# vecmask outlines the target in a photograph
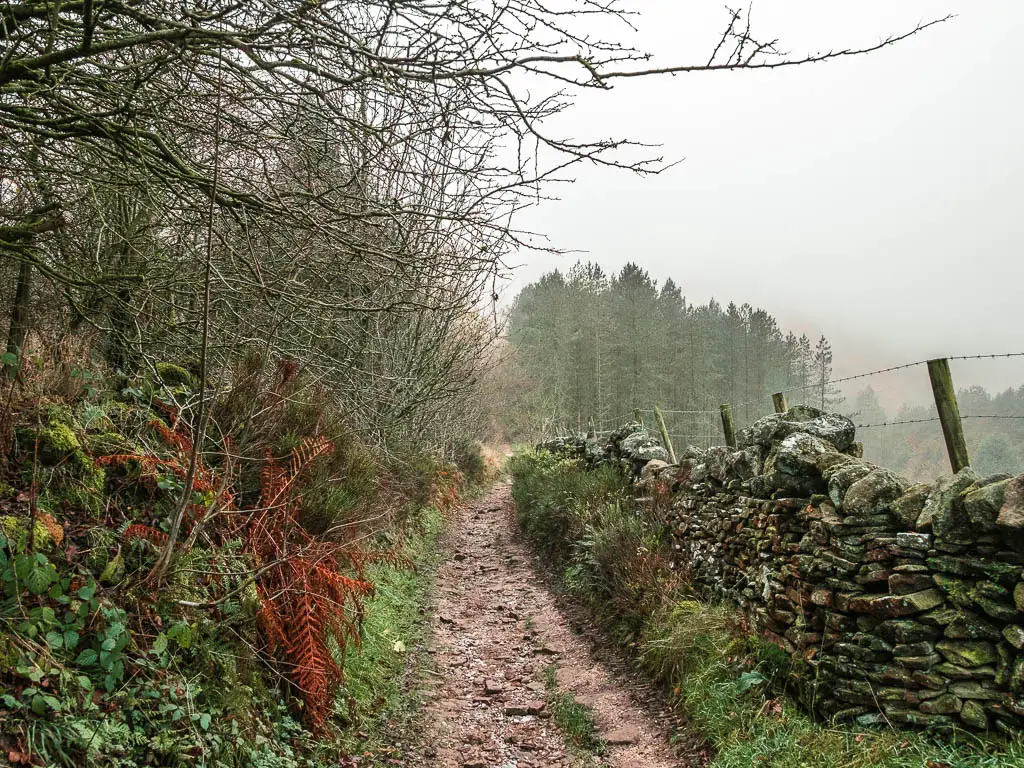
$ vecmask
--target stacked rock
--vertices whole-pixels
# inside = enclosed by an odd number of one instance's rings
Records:
[[[599,445],[582,440],[570,448],[592,464],[611,460],[624,468],[637,487],[638,503],[653,503],[654,488],[670,489],[671,505],[667,523],[679,567],[708,598],[735,602],[761,637],[791,654],[804,700],[822,716],[866,724],[886,722],[944,729],[954,725],[979,730],[1020,731],[1024,718],[1024,477],[980,477],[969,468],[925,485],[913,485],[892,472],[862,460],[852,421],[800,406],[759,420],[738,434],[738,448],[685,449],[677,465],[667,465],[663,448],[637,424],[627,426]]]

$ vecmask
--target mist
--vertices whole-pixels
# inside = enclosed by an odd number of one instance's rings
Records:
[[[612,93],[582,98],[574,109],[559,118],[558,127],[581,137],[624,136],[659,145],[654,152],[677,164],[650,178],[600,167],[580,168],[572,182],[555,188],[558,201],[542,201],[520,218],[520,227],[545,235],[549,246],[571,251],[563,256],[522,251],[514,278],[502,291],[505,301],[550,268],[568,269],[579,257],[600,264],[609,274],[634,261],[659,282],[672,277],[691,303],[745,301],[770,311],[784,329],[832,340],[836,378],[933,357],[1019,351],[1023,310],[1019,299],[1024,222],[1017,211],[1024,191],[1024,152],[1019,141],[1024,70],[1015,62],[1016,39],[1024,25],[1024,6],[1002,2],[865,2],[839,9],[805,0],[757,3],[752,18],[761,37],[779,37],[783,51],[816,51],[867,44],[951,12],[957,18],[875,54],[780,71],[692,74],[618,84]],[[724,17],[718,3],[642,4],[632,42],[655,53],[653,65],[706,59]],[[1014,360],[954,364],[957,387],[980,385],[994,392],[1024,383],[1024,364]],[[927,376],[901,376],[871,382],[885,407],[928,400]]]

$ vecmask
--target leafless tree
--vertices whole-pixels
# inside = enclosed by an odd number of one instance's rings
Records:
[[[296,358],[345,405],[358,427],[385,445],[397,438],[446,439],[453,406],[473,385],[494,327],[482,319],[509,251],[524,244],[514,216],[577,163],[595,163],[652,174],[664,167],[661,157],[626,138],[562,137],[549,127],[583,90],[607,90],[620,80],[644,76],[796,66],[869,52],[899,42],[943,20],[925,23],[871,46],[792,56],[754,34],[743,11],[728,11],[726,28],[696,63],[651,68],[649,55],[590,32],[632,22],[632,13],[616,0],[452,0],[198,1],[25,0],[0,7],[0,248],[12,289],[7,351],[17,355],[25,347],[32,309],[44,306],[69,333],[89,326],[103,336],[106,362],[127,375],[159,358],[197,358],[202,391],[191,416],[201,428],[205,390],[217,386],[241,351]]]

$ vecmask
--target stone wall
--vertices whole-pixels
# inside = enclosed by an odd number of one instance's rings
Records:
[[[900,476],[863,460],[849,419],[802,407],[761,419],[740,433],[737,448],[687,449],[676,465],[667,464],[664,450],[638,425],[628,425],[605,441],[570,439],[546,447],[576,454],[591,463],[620,462],[636,486],[639,503],[667,509],[667,533],[677,554],[677,564],[707,596],[736,602],[760,634],[793,656],[803,700],[820,715],[865,725],[884,722],[941,728],[957,725],[977,730],[1020,731],[1024,716],[1024,477],[980,477],[969,468],[926,485],[911,485]]]

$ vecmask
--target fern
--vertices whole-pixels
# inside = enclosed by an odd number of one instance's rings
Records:
[[[258,567],[266,566],[256,586],[260,602],[258,620],[270,650],[282,663],[303,700],[306,720],[314,731],[323,732],[330,715],[335,694],[343,678],[337,655],[330,650],[335,644],[342,654],[349,643],[359,643],[357,624],[363,613],[362,598],[372,593],[373,585],[361,577],[363,556],[348,551],[340,544],[315,540],[295,521],[299,508],[298,479],[315,460],[333,450],[333,445],[324,437],[307,439],[290,453],[287,469],[269,458],[261,474],[262,486],[258,508],[250,521],[245,551],[252,554]],[[341,571],[344,565],[354,568],[357,578],[346,577]]]
[[[167,540],[167,534],[151,526],[143,524],[131,524],[125,530],[123,535],[126,540],[144,540],[155,546],[163,546]]]

